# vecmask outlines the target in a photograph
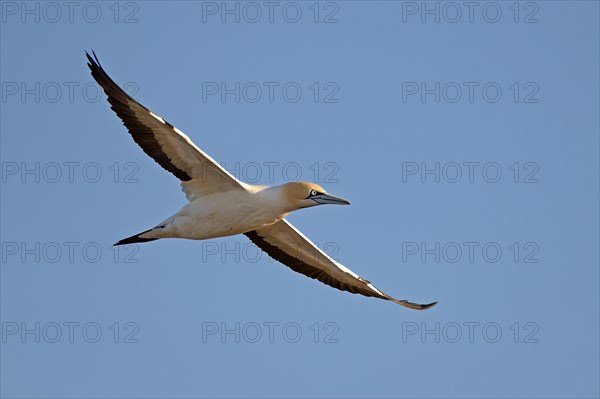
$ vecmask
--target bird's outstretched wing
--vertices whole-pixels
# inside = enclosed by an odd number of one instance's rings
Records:
[[[244,184],[238,180],[192,142],[187,135],[135,100],[117,85],[104,70],[93,52],[93,58],[86,52],[89,67],[93,77],[106,93],[111,107],[122,121],[135,141],[143,150],[147,154],[165,169],[175,175],[182,183],[182,187],[190,200],[199,195],[235,189],[244,189]]]
[[[296,271],[340,290],[371,297],[375,297],[392,301],[400,305],[414,309],[423,310],[434,306],[437,302],[423,305],[409,302],[405,300],[398,300],[379,290],[370,283],[330,257],[321,250],[317,246],[286,220],[283,219],[272,225],[256,230],[245,233],[248,238],[271,257]]]

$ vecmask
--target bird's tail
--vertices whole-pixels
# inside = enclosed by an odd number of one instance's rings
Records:
[[[156,227],[142,232],[130,237],[120,240],[112,246],[116,246],[130,244],[146,242],[152,241],[160,239],[161,238],[146,238],[140,237],[140,236],[149,232],[156,229]],[[158,227],[162,227],[164,226],[160,226]]]

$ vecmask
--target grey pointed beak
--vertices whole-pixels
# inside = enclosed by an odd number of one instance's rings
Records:
[[[348,205],[352,204],[348,200],[338,197],[333,196],[328,194],[321,194],[311,197],[311,199],[319,204],[329,204],[344,205]]]

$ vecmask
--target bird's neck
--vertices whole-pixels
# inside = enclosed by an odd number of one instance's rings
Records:
[[[288,198],[290,197],[286,195],[284,185],[275,186],[266,188],[256,193],[262,203],[273,211],[277,212],[283,215],[282,217],[295,210],[299,208]]]

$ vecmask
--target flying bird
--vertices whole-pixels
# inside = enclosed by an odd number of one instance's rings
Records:
[[[237,179],[193,143],[187,135],[132,98],[113,81],[102,67],[95,53],[93,58],[85,51],[92,76],[103,89],[111,106],[141,149],[161,166],[179,179],[188,202],[181,210],[153,228],[119,241],[115,245],[149,242],[163,238],[182,238],[200,240],[243,234],[271,257],[297,272],[340,290],[391,301],[408,308],[424,310],[438,303],[418,304],[396,299],[379,290],[368,281],[327,255],[284,218],[292,211],[324,204],[349,205],[349,201],[329,194],[319,185],[306,182],[291,182],[277,186],[250,185]]]

